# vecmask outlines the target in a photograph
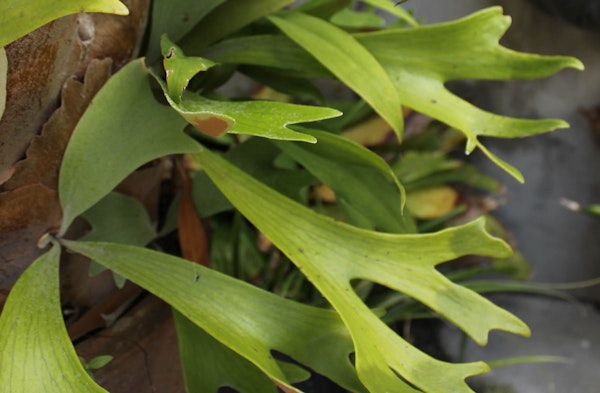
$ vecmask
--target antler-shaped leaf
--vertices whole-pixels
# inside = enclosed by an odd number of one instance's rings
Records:
[[[506,138],[536,134],[569,126],[565,121],[553,119],[535,120],[518,119],[496,115],[480,109],[455,95],[445,88],[444,82],[462,79],[529,79],[545,77],[567,67],[583,69],[582,63],[575,58],[559,56],[544,56],[515,52],[499,45],[499,40],[510,25],[510,17],[503,15],[501,7],[492,7],[453,22],[410,29],[390,29],[385,31],[356,35],[357,39],[367,48],[386,70],[395,85],[404,105],[438,119],[462,131],[467,137],[467,154],[479,147],[494,162],[522,182],[523,178],[520,172],[488,151],[478,139],[479,135]]]
[[[349,356],[353,349],[348,332],[335,312],[305,305],[288,300],[216,271],[182,259],[139,247],[112,243],[80,242],[61,240],[66,247],[93,259],[148,290],[166,301],[187,318],[223,344],[254,364],[287,392],[300,392],[289,383],[284,370],[272,355],[273,350],[286,354],[321,374],[326,375],[337,383],[354,392],[365,392],[349,360]],[[243,383],[234,387],[244,389]]]
[[[165,69],[167,73],[167,79],[166,84],[162,79],[155,75],[156,79],[162,87],[166,98],[172,108],[199,131],[212,136],[220,136],[226,133],[247,134],[282,140],[294,140],[314,143],[316,139],[310,135],[294,131],[286,126],[292,124],[316,121],[339,116],[341,112],[328,108],[267,101],[240,101],[232,102],[212,100],[192,92],[184,91],[190,79],[198,72],[203,71],[214,63],[198,57],[186,57],[178,46],[168,41],[167,37],[163,37],[163,52]]]
[[[464,380],[468,376],[485,372],[488,367],[483,363],[457,364],[445,363],[432,358],[411,346],[387,327],[353,292],[350,281],[354,279],[367,279],[405,293],[419,300],[460,327],[478,343],[485,344],[490,329],[500,329],[528,336],[529,330],[525,324],[511,314],[471,291],[450,281],[434,269],[437,264],[467,254],[505,256],[510,254],[510,248],[500,240],[492,237],[484,231],[482,219],[463,226],[428,235],[389,235],[363,230],[323,217],[268,188],[217,156],[204,150],[197,157],[211,178],[236,207],[280,248],[316,286],[335,308],[352,335],[356,351],[356,365],[360,380],[373,392],[414,392],[414,389],[397,377],[396,372],[411,383],[428,392],[471,392]]]

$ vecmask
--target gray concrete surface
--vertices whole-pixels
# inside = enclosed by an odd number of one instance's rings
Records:
[[[416,15],[427,23],[451,20],[490,5],[503,5],[506,14],[512,16],[513,24],[501,43],[513,49],[543,54],[572,55],[584,61],[586,71],[565,70],[552,77],[534,81],[502,82],[490,82],[469,84],[462,90],[466,97],[482,107],[497,113],[518,117],[537,118],[543,117],[562,118],[571,123],[571,128],[544,135],[515,140],[488,139],[486,144],[494,152],[521,170],[526,180],[526,184],[519,184],[486,159],[476,155],[479,165],[502,180],[506,187],[506,193],[503,197],[504,204],[496,213],[516,237],[520,249],[535,269],[531,280],[542,282],[571,282],[600,276],[600,222],[567,210],[559,202],[564,197],[588,204],[600,201],[600,184],[596,170],[600,164],[600,137],[594,135],[589,121],[578,110],[600,105],[600,33],[583,30],[540,11],[524,0],[411,0],[406,6],[415,10]],[[580,296],[596,301],[600,300],[600,287],[578,291]]]
[[[454,354],[465,353],[464,361],[493,361],[512,357],[545,355],[565,358],[565,363],[531,363],[495,368],[488,374],[474,378],[469,381],[478,393],[598,393],[600,389],[600,374],[598,370],[600,363],[600,316],[595,308],[588,305],[571,303],[555,299],[532,297],[501,296],[493,298],[497,303],[518,315],[529,325],[533,332],[531,338],[524,338],[501,332],[491,332],[489,344],[485,347],[480,347],[468,339],[463,349],[462,333],[454,326],[443,329],[441,339],[447,344],[447,350]]]
[[[506,14],[513,16],[513,24],[501,43],[513,49],[538,53],[576,56],[585,63],[586,71],[565,70],[555,76],[536,81],[470,83],[463,86],[460,91],[476,104],[494,112],[519,117],[537,118],[542,117],[563,118],[571,124],[570,129],[518,140],[487,140],[487,146],[495,153],[520,169],[527,182],[522,185],[513,180],[481,155],[474,157],[480,167],[502,180],[505,185],[504,204],[495,214],[514,235],[522,252],[534,268],[533,281],[559,283],[590,279],[600,276],[600,221],[566,210],[559,202],[564,197],[587,204],[600,202],[600,182],[597,169],[600,165],[600,136],[593,133],[591,125],[578,109],[600,106],[600,33],[582,30],[536,9],[525,0],[411,0],[406,6],[415,10],[417,16],[430,23],[451,20],[490,5],[503,5]],[[480,393],[600,393],[600,314],[590,303],[600,301],[600,287],[591,287],[574,293],[584,301],[578,306],[554,299],[513,295],[493,298],[500,304],[519,316],[532,328],[533,336],[527,339],[499,332],[492,333],[489,346],[481,348],[470,341],[462,349],[462,336],[456,328],[449,326],[441,331],[441,340],[449,354],[456,356],[464,350],[464,361],[493,360],[516,356],[541,355],[564,356],[572,361],[568,364],[528,364],[495,369],[489,374],[472,380],[474,389]]]

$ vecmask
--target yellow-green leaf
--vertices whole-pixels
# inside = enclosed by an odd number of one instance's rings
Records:
[[[129,12],[126,6],[118,0],[56,0],[52,1],[42,0],[2,0],[0,4],[0,48],[11,42],[53,20],[66,15],[84,12],[96,12],[109,13],[121,15],[127,15]]]
[[[59,269],[60,249],[59,245],[53,245],[51,249],[36,260],[21,276],[12,289],[0,317],[0,392],[52,392],[61,393],[65,392],[98,393],[106,392],[91,379],[83,367],[73,347],[64,324],[59,296]]]
[[[268,17],[274,23],[288,36],[307,51],[336,76],[363,98],[367,102],[385,119],[401,138],[403,127],[403,115],[400,98],[393,84],[385,70],[367,49],[351,35],[343,30],[315,17],[297,12],[287,12]]]

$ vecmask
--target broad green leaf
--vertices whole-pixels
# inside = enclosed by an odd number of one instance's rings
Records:
[[[53,245],[51,249],[37,259],[21,276],[12,289],[4,306],[0,320],[0,392],[106,392],[89,377],[82,365],[71,343],[64,324],[59,295],[59,269],[60,249],[59,245]]]
[[[303,131],[315,137],[318,142],[313,145],[283,142],[278,142],[277,146],[287,154],[296,160],[322,181],[334,190],[338,201],[351,208],[365,220],[369,223],[368,228],[388,232],[405,233],[416,232],[416,227],[408,212],[403,214],[402,210],[405,197],[405,191],[388,165],[383,159],[361,145],[339,136],[321,131],[304,129]]]
[[[90,241],[107,241],[126,244],[144,246],[156,237],[156,232],[144,207],[137,199],[112,191],[82,215],[93,228],[79,240]],[[92,277],[106,269],[92,260],[89,273]],[[120,289],[125,281],[123,277],[113,274],[115,282]]]
[[[534,120],[518,119],[496,115],[482,110],[453,94],[445,88],[444,82],[460,79],[528,79],[545,77],[566,67],[582,69],[583,65],[573,57],[543,56],[515,52],[499,45],[498,41],[510,24],[510,18],[503,16],[501,7],[493,7],[473,14],[458,21],[410,29],[396,29],[356,35],[357,40],[367,48],[388,73],[405,105],[442,121],[462,131],[467,137],[466,153],[471,153],[477,146],[494,162],[518,180],[524,181],[520,172],[494,155],[484,147],[478,137],[485,136],[506,138],[530,135],[566,127],[565,121],[553,119]]]
[[[167,85],[156,76],[156,80],[161,84],[166,98],[173,109],[199,131],[210,136],[220,136],[226,133],[251,135],[280,140],[294,140],[315,143],[315,138],[307,134],[294,131],[286,126],[293,124],[317,121],[334,117],[340,116],[342,112],[329,108],[291,104],[287,103],[266,101],[220,101],[209,99],[198,94],[185,91],[180,104],[176,103],[169,95]]]
[[[450,281],[435,269],[436,265],[463,255],[476,254],[500,257],[509,255],[511,250],[504,242],[487,234],[481,219],[462,226],[427,235],[398,235],[378,233],[359,229],[321,216],[266,187],[227,162],[204,149],[197,157],[211,178],[236,207],[281,250],[289,257],[329,301],[339,314],[350,332],[356,349],[356,365],[359,377],[370,391],[416,392],[403,379],[427,392],[471,392],[463,379],[489,370],[484,363],[450,364],[432,358],[413,347],[392,331],[355,295],[349,282],[355,279],[365,279],[402,292],[420,301],[461,328],[479,344],[485,344],[490,329],[499,329],[523,335],[529,335],[528,327],[516,317],[473,292]]]
[[[144,207],[137,199],[115,192],[111,192],[102,199],[83,214],[83,218],[85,218],[92,227],[90,231],[81,238],[81,240],[90,241],[107,241],[111,242],[144,246],[156,236],[156,232]]]
[[[169,40],[167,36],[163,35],[161,41],[161,51],[164,59],[163,63],[166,74],[166,78],[168,94],[171,99],[177,103],[181,103],[181,99],[184,91],[187,87],[191,79],[198,73],[206,70],[216,64],[212,61],[198,57],[187,57],[179,47]]]
[[[209,21],[203,21],[207,14],[223,3],[226,0],[205,0],[201,1],[193,0],[153,0],[151,29],[148,41],[148,49],[146,57],[151,64],[160,57],[160,47],[161,37],[165,34],[169,36],[173,41],[177,42],[199,23],[209,23]]]
[[[7,82],[8,64],[5,49],[2,47],[0,47],[0,119],[1,119],[5,108],[6,100],[7,86]]]
[[[268,17],[274,23],[288,36],[312,55],[322,64],[372,106],[375,111],[390,124],[400,138],[402,134],[403,124],[403,116],[400,98],[393,84],[385,70],[373,56],[351,35],[327,22],[315,17],[297,12],[288,12]]]
[[[193,140],[182,132],[185,122],[168,107],[160,104],[153,98],[148,72],[141,59],[130,63],[113,76],[96,96],[80,120],[69,142],[61,167],[59,179],[59,195],[63,212],[61,234],[65,233],[74,218],[92,206],[108,193],[129,174],[142,165],[154,159],[165,155],[198,151],[199,147]]]
[[[415,20],[411,14],[401,7],[393,2],[388,0],[362,0],[366,3],[379,8],[388,12],[398,17],[410,25],[414,27],[418,26],[418,22]]]
[[[300,392],[291,386],[284,367],[272,357],[272,351],[277,351],[285,354],[353,392],[365,392],[357,378],[349,358],[353,348],[348,332],[335,312],[305,305],[287,300],[231,277],[180,258],[133,246],[110,243],[75,242],[62,239],[62,243],[69,249],[96,260],[169,303],[179,312],[210,335],[255,365],[288,392]]]
[[[3,0],[0,4],[0,14],[2,17],[2,23],[0,23],[0,48],[11,42],[53,20],[69,14],[74,14],[82,12],[96,12],[109,13],[121,15],[128,15],[128,8],[118,0],[58,0],[50,2],[43,0]]]
[[[196,54],[207,45],[215,42],[259,19],[292,3],[294,0],[245,0],[242,2],[238,0],[228,0],[208,15],[202,23],[197,24],[195,28],[188,33],[179,43],[184,50],[190,54]]]
[[[220,388],[225,386],[230,387],[241,393],[276,393],[276,388],[272,381],[254,365],[215,339],[174,309],[174,316],[179,344],[179,348],[187,391],[192,392],[218,392]]]

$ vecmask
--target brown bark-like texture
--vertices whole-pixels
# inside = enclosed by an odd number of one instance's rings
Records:
[[[61,219],[61,210],[58,198],[58,176],[61,162],[71,134],[94,96],[116,71],[138,55],[148,22],[150,0],[125,0],[131,15],[85,14],[70,15],[52,22],[8,45],[6,49],[8,64],[6,108],[0,120],[0,309],[19,275],[44,251],[37,247],[38,240],[46,233],[56,233]],[[140,299],[140,290],[118,291],[108,271],[90,279],[87,273],[89,261],[67,253],[61,265],[61,301],[75,315],[69,317],[70,323],[75,323],[80,335],[76,349],[87,359],[100,355],[112,355],[115,359],[104,369],[97,371],[98,381],[112,392],[183,392],[181,369],[178,360],[177,343],[169,306],[150,296]],[[166,167],[157,161],[132,175],[119,186],[120,191],[137,197],[155,217],[159,186]],[[84,222],[77,222],[69,233],[76,236],[87,230]],[[111,310],[111,318],[102,323],[107,308]]]

